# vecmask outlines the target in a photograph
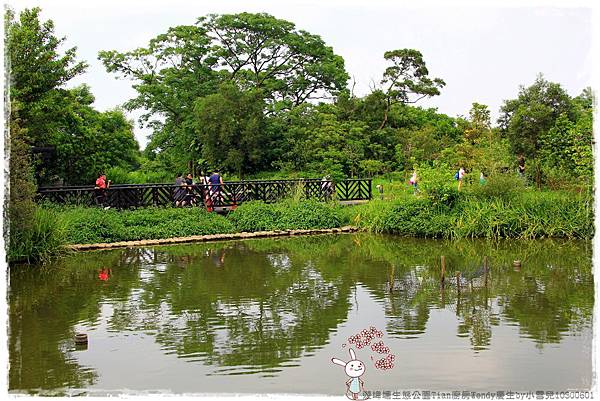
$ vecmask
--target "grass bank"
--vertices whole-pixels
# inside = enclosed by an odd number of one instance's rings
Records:
[[[589,193],[542,191],[525,188],[517,183],[498,180],[483,186],[471,186],[458,193],[454,185],[436,184],[424,185],[416,196],[408,188],[400,188],[390,196],[389,191],[383,201],[377,197],[367,204],[349,207],[309,200],[291,199],[274,204],[251,202],[243,204],[226,216],[209,213],[200,208],[151,208],[121,211],[109,209],[69,206],[43,205],[36,215],[35,229],[26,238],[18,239],[19,246],[10,251],[9,260],[43,260],[52,257],[61,249],[61,245],[128,241],[243,232],[296,229],[326,229],[352,225],[371,232],[397,234],[407,236],[454,239],[467,237],[532,239],[549,237],[590,239],[594,235],[592,197]]]
[[[219,234],[250,231],[260,231],[290,229],[338,228],[348,223],[348,216],[340,205],[320,203],[312,200],[294,201],[290,200],[268,205],[262,202],[251,202],[241,205],[233,212],[226,216],[210,213],[200,208],[150,208],[120,211],[112,209],[107,210],[85,207],[64,207],[52,206],[51,208],[65,227],[65,244],[83,244],[192,236],[197,235]]]
[[[358,206],[350,211],[350,223],[372,232],[390,233],[409,236],[456,239],[468,237],[497,238],[517,238],[528,239],[553,237],[558,238],[576,238],[591,239],[594,233],[592,200],[588,195],[569,192],[553,192],[525,191],[521,193],[507,193],[489,194],[468,192],[460,193],[455,190],[446,188],[424,194],[411,195],[395,200],[374,200],[365,205]]]

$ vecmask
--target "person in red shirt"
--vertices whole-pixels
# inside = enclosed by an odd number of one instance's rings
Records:
[[[104,206],[107,196],[107,190],[112,182],[111,180],[107,181],[104,173],[100,173],[100,174],[95,183],[95,191],[96,203],[99,205]]]

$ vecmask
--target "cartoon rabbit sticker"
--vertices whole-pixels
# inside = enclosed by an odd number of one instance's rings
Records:
[[[345,367],[345,372],[351,378],[346,383],[347,388],[346,393],[347,398],[354,400],[359,400],[359,394],[364,391],[364,381],[359,378],[364,374],[366,368],[365,365],[362,361],[356,359],[356,355],[353,349],[349,349],[350,357],[351,359],[348,363],[336,358],[332,358],[331,361],[335,364]]]

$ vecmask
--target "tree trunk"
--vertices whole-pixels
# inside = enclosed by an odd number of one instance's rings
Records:
[[[391,106],[389,98],[386,101],[386,107],[384,113],[384,118],[379,128],[380,130],[384,128],[387,122],[388,118],[388,114],[390,110]]]
[[[384,114],[384,118],[379,128],[380,130],[384,128],[387,122],[388,118],[389,106],[385,108]]]

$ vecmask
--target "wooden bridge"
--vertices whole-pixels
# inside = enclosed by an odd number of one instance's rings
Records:
[[[273,180],[225,182],[221,185],[210,185],[195,184],[187,187],[185,191],[193,197],[195,205],[205,207],[209,210],[221,211],[234,209],[238,205],[247,201],[260,200],[266,203],[273,203],[300,193],[303,198],[323,201],[334,200],[345,203],[368,200],[372,197],[371,179],[346,179],[335,183],[318,179],[308,179],[304,180]],[[175,193],[182,188],[173,184],[127,184],[125,185],[112,185],[105,192],[104,196],[100,199],[93,186],[79,186],[43,187],[38,189],[38,201],[49,201],[55,203],[91,206],[100,204],[120,209],[154,206],[173,206],[175,202]]]

